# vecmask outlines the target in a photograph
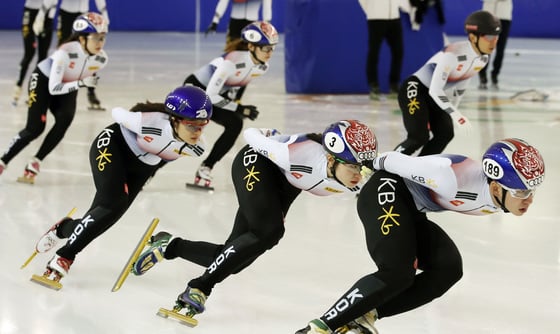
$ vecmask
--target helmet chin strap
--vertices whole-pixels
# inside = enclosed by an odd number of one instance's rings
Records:
[[[482,51],[479,46],[480,37],[481,36],[477,34],[476,37],[477,38],[476,41],[475,46],[478,52],[482,55],[489,55],[486,53],[482,52]]]
[[[330,168],[330,172],[335,180],[342,185],[346,187],[337,177],[336,174],[336,167],[339,163],[338,161],[334,160],[333,163]]]
[[[507,191],[503,188],[502,189],[502,193],[501,200],[496,196],[494,194],[494,198],[496,201],[500,206],[502,210],[506,213],[510,212],[505,206],[505,200]]]
[[[254,59],[262,65],[266,63],[262,61],[257,57],[257,56],[255,51],[251,51],[250,52]],[[257,45],[256,47],[255,45],[255,50],[256,50]]]

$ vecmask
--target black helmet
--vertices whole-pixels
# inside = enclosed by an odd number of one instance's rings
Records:
[[[466,18],[465,23],[465,31],[468,33],[472,33],[478,35],[498,35],[501,31],[501,25],[500,20],[493,15],[489,12],[481,10],[472,13]]]

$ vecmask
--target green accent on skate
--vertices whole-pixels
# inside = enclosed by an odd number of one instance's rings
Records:
[[[39,284],[44,286],[58,291],[62,288],[62,284],[58,281],[51,280],[44,276],[34,275],[33,274],[30,280],[32,280],[31,281]]]
[[[122,270],[113,287],[111,291],[114,292],[118,291],[130,273],[133,265],[139,257],[144,247],[146,246],[159,222],[159,218],[154,218],[151,222],[146,230],[142,236],[136,247],[133,251],[126,264]]]
[[[194,327],[198,325],[198,321],[191,316],[182,314],[178,311],[174,309],[175,310],[169,310],[164,308],[160,308],[157,313],[158,316],[165,318],[171,317],[172,318],[179,321],[180,323],[190,327]]]

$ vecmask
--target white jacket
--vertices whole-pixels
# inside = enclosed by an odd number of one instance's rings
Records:
[[[365,13],[368,20],[375,20],[382,19],[380,20],[399,19],[400,15],[399,9],[403,0],[359,0],[360,5]]]
[[[493,14],[497,17],[502,20],[512,21],[513,1],[511,0],[484,0],[482,9],[489,12]]]

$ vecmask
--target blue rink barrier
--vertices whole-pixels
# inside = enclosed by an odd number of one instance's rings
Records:
[[[367,93],[369,89],[365,72],[367,51],[367,20],[365,15],[357,1],[325,0],[288,0],[286,12],[292,14],[286,16],[285,33],[285,84],[287,93],[335,94],[340,93]],[[403,26],[404,48],[404,55],[401,80],[414,72],[435,53],[443,48],[443,26],[438,23],[436,12],[432,7],[428,12],[419,31],[412,30],[408,14],[401,12],[401,22]],[[390,54],[388,46],[384,43],[380,56],[379,71],[380,87],[381,91],[388,91],[388,75],[390,63]]]

